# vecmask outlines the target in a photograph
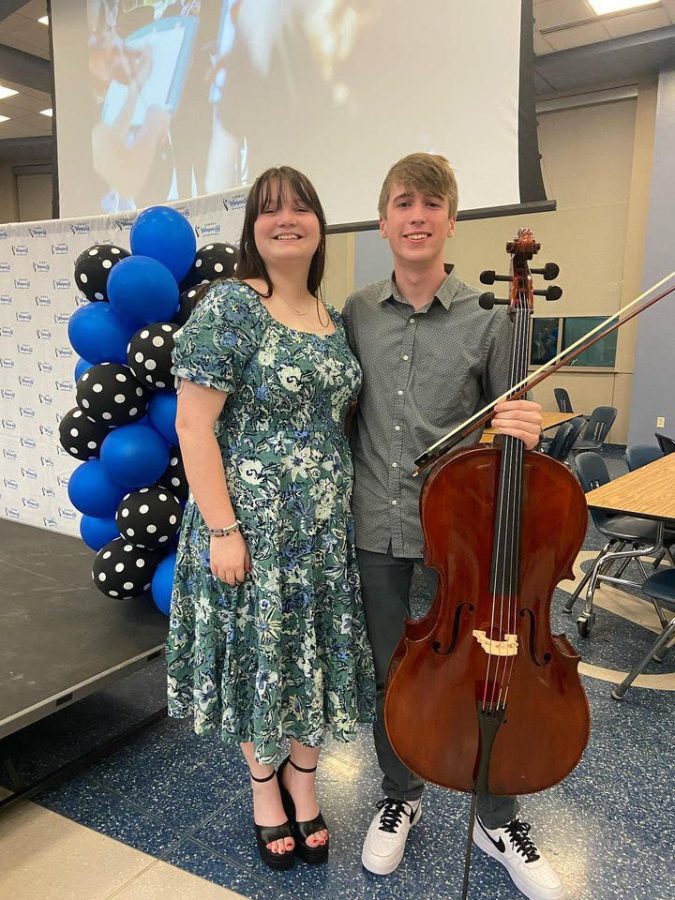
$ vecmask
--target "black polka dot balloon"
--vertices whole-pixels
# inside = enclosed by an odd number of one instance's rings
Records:
[[[90,420],[79,407],[75,407],[65,414],[59,425],[60,441],[62,447],[71,455],[80,460],[86,460],[98,458],[103,440],[110,431],[105,425]]]
[[[119,536],[104,546],[97,554],[92,567],[92,579],[97,589],[111,598],[132,599],[150,591],[152,578],[157,565],[162,558],[162,554],[137,547]]]
[[[95,245],[84,251],[79,255],[75,263],[75,281],[88,300],[93,302],[107,300],[107,280],[113,266],[123,259],[131,255],[127,250],[113,245],[103,244]]]
[[[239,257],[239,253],[236,247],[228,243],[211,243],[198,249],[192,266],[181,284],[183,289],[192,287],[203,281],[210,281],[220,278],[229,278],[235,274]]]
[[[180,527],[183,511],[178,499],[168,489],[161,487],[148,487],[126,494],[118,508],[116,515],[116,522],[121,534],[137,547],[166,550]]]
[[[140,329],[132,338],[128,347],[128,364],[138,381],[150,389],[162,390],[173,386],[174,380],[170,370],[172,364],[171,355],[174,345],[173,335],[178,329],[178,325],[173,323],[155,323]]]
[[[109,426],[119,426],[139,421],[146,414],[149,400],[149,392],[139,384],[129,367],[116,363],[105,362],[91,367],[81,375],[76,387],[77,404],[91,420]]]
[[[187,501],[189,493],[189,488],[179,449],[173,446],[170,451],[170,459],[168,467],[158,480],[158,485],[168,488],[182,504]]]
[[[179,307],[174,319],[178,326],[181,327],[186,324],[193,310],[204,294],[209,285],[205,282],[182,292],[179,299]]]

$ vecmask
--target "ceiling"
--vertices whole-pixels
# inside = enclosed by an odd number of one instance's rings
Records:
[[[665,28],[675,25],[675,0],[659,0],[648,7],[634,11],[600,17],[595,16],[586,0],[534,0],[535,25],[534,40],[535,55],[542,58],[553,53]],[[37,22],[38,18],[47,14],[47,0],[4,0],[0,7],[0,52],[3,45],[42,60],[50,59],[49,28]],[[0,139],[45,137],[52,133],[52,120],[39,114],[39,110],[53,106],[49,93],[6,80],[2,71],[2,58],[0,54],[0,83],[19,91],[18,95],[0,101],[0,114],[10,116],[9,121],[0,123]],[[1,8],[16,10],[7,15]]]

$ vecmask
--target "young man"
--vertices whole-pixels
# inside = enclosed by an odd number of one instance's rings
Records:
[[[424,783],[404,766],[392,749],[385,730],[383,710],[387,667],[410,612],[409,592],[415,564],[420,566],[431,589],[435,588],[436,572],[422,564],[423,541],[418,506],[423,478],[411,479],[415,456],[507,389],[512,325],[504,309],[481,310],[477,291],[463,283],[444,261],[445,239],[454,236],[458,185],[446,158],[417,152],[397,162],[385,178],[379,201],[380,233],[389,242],[394,260],[393,276],[350,295],[343,310],[350,341],[364,371],[364,380],[353,428],[355,479],[353,506],[364,603],[375,664],[378,700],[374,739],[383,778],[384,795],[364,841],[362,860],[366,869],[381,875],[393,873],[402,858],[409,829],[420,820]],[[515,797],[479,795],[474,840],[481,849],[501,862],[525,896],[550,900],[564,896],[560,879],[528,836],[529,825],[520,819]],[[499,403],[492,423],[500,432],[521,439],[530,450],[540,439],[541,413],[538,403],[522,400]]]

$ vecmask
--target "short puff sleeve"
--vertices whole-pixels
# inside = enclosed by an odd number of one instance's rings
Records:
[[[235,392],[243,377],[245,367],[258,348],[260,332],[259,300],[251,295],[251,290],[240,282],[225,281],[211,287],[192,313],[188,321],[174,336],[175,345],[172,356],[173,363],[172,372],[177,378],[187,380],[230,394]]]

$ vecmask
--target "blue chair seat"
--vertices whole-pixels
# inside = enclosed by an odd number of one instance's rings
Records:
[[[655,521],[632,516],[611,514],[592,510],[594,524],[598,531],[604,535],[613,539],[629,542],[638,541],[651,544],[657,537],[657,525]]]
[[[657,600],[661,605],[671,611],[675,612],[675,569],[670,568],[665,570],[660,571],[650,576],[643,584],[642,589],[647,595]]]

